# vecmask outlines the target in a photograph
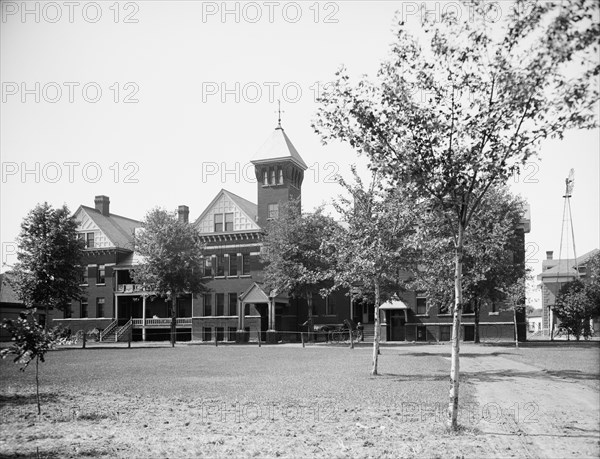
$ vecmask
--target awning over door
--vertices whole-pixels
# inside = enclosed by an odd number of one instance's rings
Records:
[[[404,312],[404,316],[406,321],[408,321],[407,314],[408,309],[410,309],[404,302],[396,298],[393,298],[382,304],[379,309],[382,310],[403,310]]]

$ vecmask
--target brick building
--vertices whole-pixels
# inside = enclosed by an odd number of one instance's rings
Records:
[[[263,266],[260,259],[261,241],[265,226],[270,219],[277,218],[281,203],[301,197],[306,164],[282,128],[278,126],[252,159],[257,182],[256,204],[222,188],[194,222],[189,219],[190,209],[184,205],[178,207],[179,221],[195,225],[205,243],[203,275],[208,292],[194,297],[188,294],[177,298],[177,340],[244,342],[258,337],[269,342],[299,340],[299,332],[307,318],[306,301],[262,290]],[[102,340],[124,339],[131,333],[135,340],[168,340],[170,321],[170,303],[132,282],[131,270],[140,262],[133,247],[134,233],[142,222],[110,213],[110,198],[97,195],[94,208],[81,205],[75,214],[81,236],[86,242],[85,256],[86,268],[82,281],[87,289],[87,297],[72,303],[72,310],[59,321],[73,329],[102,330]],[[384,305],[381,312],[383,327],[382,339],[392,341],[449,340],[452,320],[450,314],[427,307],[427,298],[414,292],[408,292],[398,301]],[[315,295],[313,299],[313,320],[317,327],[329,324],[340,324],[346,319],[363,322],[366,337],[373,334],[374,310],[373,304],[353,303],[343,291],[325,298]],[[513,338],[512,313],[485,309],[481,314],[482,338]],[[466,310],[463,328],[464,339],[473,339],[472,315]],[[528,216],[524,221],[521,235],[530,230]],[[525,337],[525,318],[520,316],[521,328]]]
[[[540,286],[542,290],[542,334],[549,337],[552,332],[552,324],[554,323],[556,332],[557,319],[554,315],[552,309],[555,304],[556,297],[560,289],[563,285],[576,279],[586,277],[586,264],[588,260],[599,252],[599,249],[595,249],[574,259],[559,260],[553,258],[553,251],[546,251],[546,259],[542,263],[542,271],[537,277],[541,282]],[[599,327],[597,317],[593,326],[596,331]]]

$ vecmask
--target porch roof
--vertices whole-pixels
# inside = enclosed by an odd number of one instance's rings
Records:
[[[408,310],[409,308],[404,302],[398,299],[390,299],[385,303],[380,306],[379,309],[388,310]]]

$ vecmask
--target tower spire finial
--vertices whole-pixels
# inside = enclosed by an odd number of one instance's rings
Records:
[[[284,113],[286,112],[281,110],[281,106],[280,99],[278,99],[278,111],[277,109],[278,117],[278,124],[276,129],[280,129],[283,130],[282,126],[281,125],[281,115],[282,111]]]

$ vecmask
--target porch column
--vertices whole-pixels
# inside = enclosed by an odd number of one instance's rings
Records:
[[[146,295],[141,296],[143,300],[142,309],[142,317],[143,321],[142,328],[142,340],[146,342]]]
[[[238,298],[238,306],[237,304],[238,310],[238,330],[243,331],[244,331],[245,327],[245,321],[244,304],[241,299]]]
[[[114,315],[115,320],[118,320],[118,303],[119,295],[115,294],[115,302]]]
[[[271,298],[268,300],[270,300],[268,304],[268,329],[271,330],[275,330],[275,298]]]

